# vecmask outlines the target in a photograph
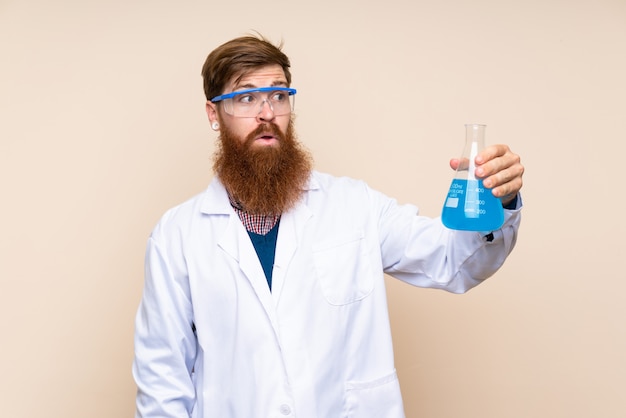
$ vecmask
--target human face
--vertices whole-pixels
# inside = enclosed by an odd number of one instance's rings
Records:
[[[273,112],[268,103],[264,104],[256,117],[244,118],[232,116],[223,111],[218,104],[207,100],[206,107],[207,114],[212,127],[216,121],[218,126],[223,125],[243,144],[247,136],[261,125],[275,124],[283,134],[287,131],[291,114],[276,116]],[[226,85],[222,94],[238,90],[266,87],[288,87],[284,71],[280,65],[269,65],[254,70],[245,75],[239,80],[233,79]],[[251,145],[252,147],[279,146],[281,141],[269,129],[256,135]]]

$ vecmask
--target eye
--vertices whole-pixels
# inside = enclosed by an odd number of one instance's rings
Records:
[[[273,93],[272,92],[271,99],[274,102],[283,102],[287,100],[287,94],[281,91],[277,91]]]
[[[236,100],[238,104],[253,104],[256,100],[254,95],[250,94],[244,94],[236,96]]]

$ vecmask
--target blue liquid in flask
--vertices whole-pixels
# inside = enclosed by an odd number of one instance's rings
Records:
[[[456,178],[452,181],[442,212],[442,221],[445,226],[451,229],[460,230],[489,232],[499,229],[502,225],[504,221],[504,212],[502,206],[501,201],[491,193],[491,190],[484,187],[482,180],[478,179],[460,179]]]

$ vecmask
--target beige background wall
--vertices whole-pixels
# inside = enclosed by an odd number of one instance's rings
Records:
[[[521,155],[526,166],[523,228],[508,264],[488,282],[462,297],[388,281],[398,368],[409,418],[626,417],[626,295],[624,203],[624,167],[626,120],[626,2],[622,0],[514,0],[259,1],[3,0],[0,7],[0,417],[105,418],[133,416],[135,387],[131,377],[133,318],[141,294],[144,244],[151,229],[163,211],[205,188],[211,177],[210,160],[215,139],[204,117],[200,69],[207,52],[224,41],[256,29],[275,41],[283,40],[293,63],[300,139],[315,153],[317,169],[360,178],[401,201],[417,203],[425,215],[437,216],[452,174],[446,162],[462,150],[464,122],[486,122],[488,143],[505,142]]]

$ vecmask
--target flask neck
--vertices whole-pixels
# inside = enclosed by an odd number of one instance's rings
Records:
[[[466,132],[466,143],[476,142],[480,150],[484,147],[485,139],[485,133],[486,125],[478,124],[465,124]]]
[[[468,180],[476,180],[475,173],[476,166],[475,165],[475,159],[477,155],[485,147],[485,131],[486,125],[476,124],[466,124],[466,140],[463,158],[467,158],[469,166],[468,168],[467,175]]]

